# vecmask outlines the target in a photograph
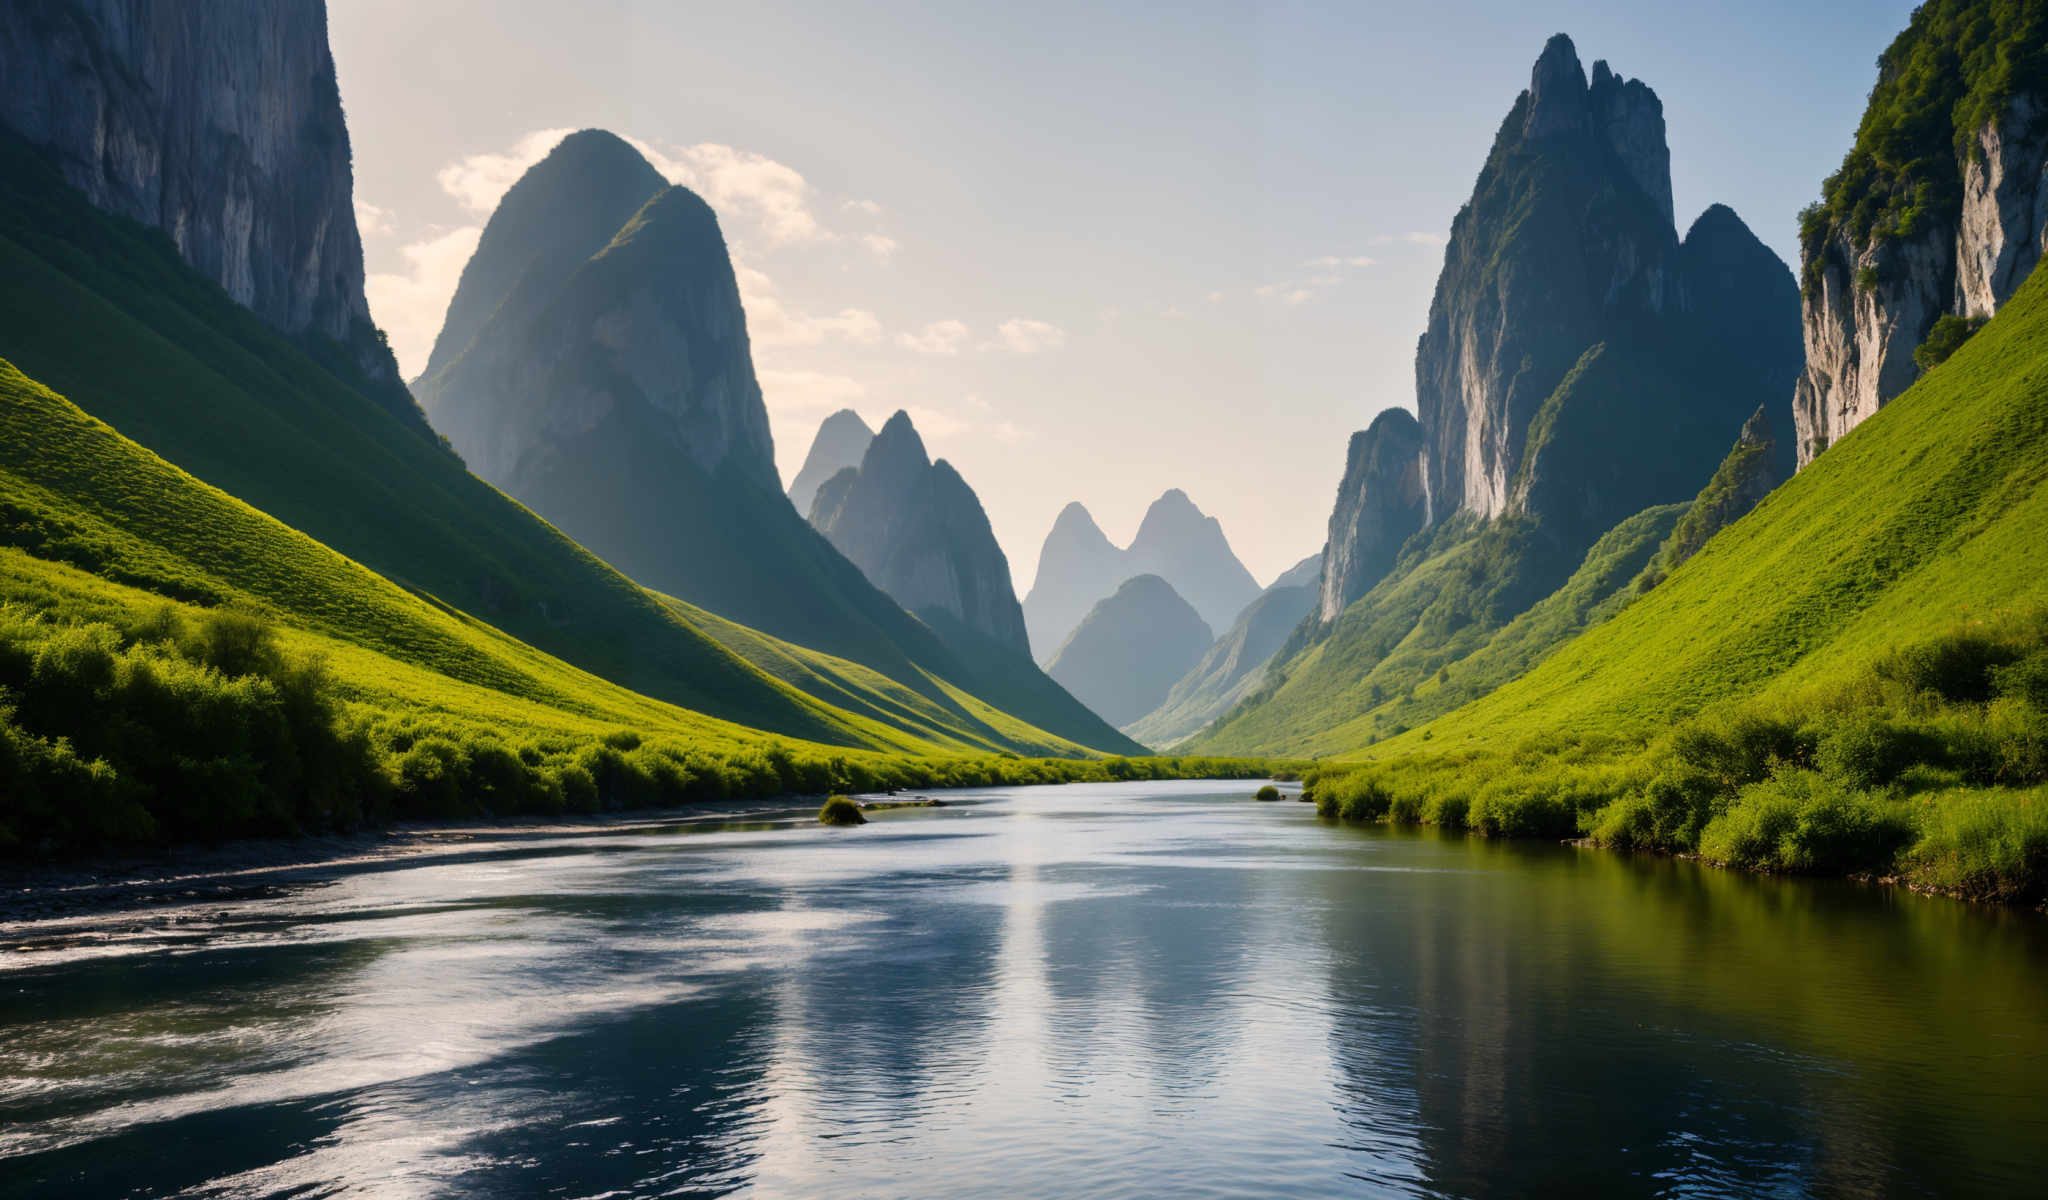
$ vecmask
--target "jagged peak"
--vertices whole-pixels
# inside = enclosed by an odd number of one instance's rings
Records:
[[[671,241],[694,245],[701,240],[707,246],[715,242],[720,255],[725,256],[725,243],[715,212],[697,193],[682,185],[669,185],[653,195],[595,258],[603,258],[628,248],[654,242],[657,246]]]
[[[897,410],[883,426],[867,447],[861,467],[863,474],[879,471],[903,473],[915,472],[920,473],[931,465],[927,450],[907,411]]]
[[[1771,444],[1774,440],[1771,421],[1768,414],[1767,405],[1760,404],[1752,416],[1745,422],[1738,439],[1738,444],[1746,446],[1765,446]]]
[[[1375,417],[1366,430],[1353,434],[1354,443],[1357,439],[1370,435],[1374,437],[1383,437],[1399,428],[1403,430],[1419,430],[1420,426],[1415,414],[1403,407],[1396,406],[1384,410]]]
[[[1694,221],[1689,228],[1684,240],[1690,244],[1698,236],[1717,236],[1737,232],[1755,241],[1753,232],[1733,209],[1725,204],[1717,202],[1708,206]]]
[[[830,431],[836,433],[845,429],[857,429],[864,435],[873,436],[873,431],[857,411],[850,408],[843,408],[831,414],[821,422],[820,436]]]

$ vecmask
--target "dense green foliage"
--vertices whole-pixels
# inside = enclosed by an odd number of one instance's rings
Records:
[[[2040,0],[1929,0],[1916,9],[1908,26],[1878,58],[1878,77],[1852,147],[1839,170],[1823,183],[1822,199],[1801,213],[1800,232],[1809,285],[1817,279],[1830,235],[1846,235],[1854,245],[1912,237],[1926,229],[1952,228],[1959,216],[1962,198],[1962,164],[1979,151],[1976,136],[2002,114],[2013,96],[2048,88],[2048,4]]]
[[[1269,784],[1261,786],[1255,793],[1254,800],[1268,802],[1280,800],[1280,791],[1273,785]]]
[[[1936,320],[1927,337],[1915,350],[1913,356],[1916,365],[1924,372],[1930,370],[1944,362],[1986,323],[1987,318],[1981,316],[1965,318],[1952,314],[1944,314]]]
[[[1323,814],[1348,819],[1437,823],[1490,835],[1566,837],[1581,833],[1602,846],[1695,854],[1712,862],[1775,872],[1896,875],[1919,885],[1982,899],[2032,903],[2048,901],[2048,656],[2048,610],[1957,630],[1886,655],[1844,683],[1786,698],[1727,707],[1686,721],[1639,752],[1615,755],[1598,742],[1531,739],[1503,756],[1478,753],[1329,766],[1310,773],[1307,786]]]

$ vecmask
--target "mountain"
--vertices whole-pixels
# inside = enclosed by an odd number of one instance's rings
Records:
[[[1266,744],[1277,736],[1308,742],[1386,711],[1580,576],[1601,539],[1647,511],[1691,501],[1707,483],[1751,412],[1787,394],[1800,368],[1796,284],[1789,272],[1726,206],[1710,206],[1680,239],[1674,224],[1661,103],[1651,89],[1596,62],[1589,81],[1569,38],[1551,38],[1497,135],[1469,202],[1457,213],[1417,359],[1417,415],[1390,409],[1353,440],[1335,504],[1317,617],[1288,640],[1263,687],[1198,744]],[[1623,554],[1611,543],[1597,560],[1607,567],[1655,550],[1638,522]],[[1538,623],[1564,637],[1588,608],[1575,600],[1570,617]]]
[[[828,479],[847,468],[859,466],[874,434],[856,412],[850,409],[842,409],[828,417],[822,424],[803,463],[788,492],[791,502],[800,515],[810,516],[819,487]]]
[[[1121,550],[1108,540],[1082,505],[1073,502],[1061,511],[1041,550],[1037,577],[1023,604],[1035,654],[1046,663],[1097,601],[1111,595],[1125,579],[1146,573],[1162,576],[1214,628],[1227,628],[1259,591],[1257,583],[1234,555],[1217,519],[1207,516],[1179,489],[1170,489],[1150,505],[1130,546]]]
[[[1193,667],[1211,644],[1212,634],[1195,609],[1166,581],[1155,575],[1138,575],[1124,582],[1114,594],[1096,604],[1059,650],[1047,669],[1052,678],[1104,719],[1121,726],[1134,722],[1156,708],[1176,681]]]
[[[1849,155],[1800,218],[1805,366],[1795,397],[1798,463],[1803,467],[1911,384],[1922,372],[1915,355],[1945,318],[1963,336],[1973,323],[1992,316],[2028,276],[2040,256],[2048,222],[2048,14],[2036,3],[1988,5],[1961,0],[1929,0],[1879,58],[1878,77]]]
[[[1664,573],[1674,570],[1703,547],[1715,534],[1756,507],[1792,475],[1792,452],[1785,430],[1775,428],[1768,409],[1761,406],[1744,427],[1733,448],[1674,529],[1659,558],[1658,567]]]
[[[501,199],[459,281],[422,376],[430,376],[467,350],[479,331],[527,278],[557,282],[566,280],[580,264],[597,254],[667,182],[636,150],[608,131],[588,129],[569,134],[549,153],[547,169],[527,171]],[[436,413],[438,428],[460,444],[476,444],[480,437],[452,412]],[[546,294],[537,288],[522,297],[529,302]],[[482,414],[461,414],[471,420]]]
[[[811,523],[869,578],[905,608],[922,616],[935,610],[1015,653],[1026,670],[1032,670],[1022,611],[1011,585],[1008,565],[976,495],[947,462],[930,460],[907,412],[895,413],[870,443],[859,465],[837,473],[819,495]]]
[[[1194,735],[1263,684],[1268,663],[1316,604],[1324,556],[1316,553],[1285,572],[1242,611],[1234,625],[1211,645],[1194,668],[1174,684],[1159,707],[1125,729],[1129,735],[1152,747],[1167,748]]]
[[[1203,513],[1181,489],[1169,489],[1150,505],[1125,556],[1128,574],[1155,574],[1168,581],[1212,628],[1227,628],[1246,604],[1260,593],[1259,585],[1234,554],[1218,520]]]
[[[1108,540],[1083,505],[1072,501],[1060,511],[1041,548],[1035,581],[1023,603],[1030,643],[1037,661],[1047,665],[1097,600],[1110,595],[1125,577],[1123,551]]]
[[[585,258],[570,261],[599,220],[561,221],[583,239],[577,247],[526,259],[518,269],[475,260],[466,271],[479,307],[489,305],[488,281],[517,280],[459,352],[436,353],[445,363],[416,383],[423,405],[473,470],[639,583],[762,634],[869,669],[942,707],[956,707],[958,691],[1056,737],[1118,753],[1136,747],[1034,671],[1022,674],[966,637],[951,644],[888,597],[797,514],[781,488],[733,268],[716,215],[688,188],[662,186]],[[612,136],[594,132],[567,139],[521,178],[486,228],[478,250],[520,246],[493,231],[537,206],[560,214],[578,194],[610,213],[646,174],[630,167],[638,152]]]
[[[0,122],[37,149],[96,207],[166,232],[181,258],[274,328],[292,335],[322,360],[344,360],[366,379],[369,394],[423,437],[428,430],[399,382],[397,366],[371,321],[364,293],[363,255],[352,203],[352,162],[320,0],[235,0],[185,5],[133,0],[25,0],[0,6]]]

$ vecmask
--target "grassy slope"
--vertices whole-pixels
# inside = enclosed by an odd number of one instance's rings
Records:
[[[0,355],[171,461],[395,581],[480,617],[531,645],[635,691],[759,728],[806,738],[842,739],[845,720],[793,694],[518,505],[468,474],[453,457],[421,440],[339,378],[185,267],[162,235],[94,211],[18,141],[0,138]],[[1074,753],[1072,745],[1018,721],[982,719],[972,706],[931,701],[928,721],[900,726],[917,742],[937,723],[953,744],[1048,753]],[[891,696],[865,696],[869,713],[890,711]]]
[[[524,705],[546,710],[562,731],[585,731],[592,722],[682,733],[723,745],[760,742],[763,733],[648,698],[565,664],[427,596],[414,594],[231,496],[190,477],[0,361],[0,540],[27,552],[8,556],[0,570],[17,590],[24,579],[52,580],[66,575],[43,560],[64,561],[145,593],[204,603],[255,602],[336,656],[340,677],[386,699],[448,712],[484,713]],[[771,679],[760,678],[760,689],[780,696],[790,713],[787,724],[823,744],[915,753],[939,748],[873,720],[844,713]],[[74,595],[84,586],[73,580],[60,589]]]
[[[1374,749],[1375,758],[1421,749],[1425,733],[1436,747],[1509,744],[1532,735],[1650,737],[1674,720],[1721,702],[1824,686],[1848,678],[1891,648],[2048,597],[2048,346],[2048,278],[2036,274],[1982,331],[1949,360],[1822,455],[1617,618],[1576,638],[1527,675],[1417,731]]]

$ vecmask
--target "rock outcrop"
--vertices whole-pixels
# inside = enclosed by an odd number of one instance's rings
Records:
[[[791,502],[800,514],[810,515],[820,487],[829,479],[848,468],[859,466],[874,435],[863,419],[852,409],[842,409],[828,417],[821,425],[801,467],[789,488]]]
[[[1157,709],[1125,728],[1126,733],[1149,746],[1164,750],[1198,733],[1265,682],[1268,664],[1307,614],[1316,606],[1323,555],[1311,556],[1284,573],[1241,612],[1234,625],[1211,645],[1196,665],[1172,687]]]
[[[323,0],[214,0],[191,4],[130,0],[20,0],[0,7],[0,121],[44,153],[95,206],[165,231],[186,261],[275,328],[304,339],[338,344],[344,357],[376,384],[380,404],[426,431],[399,383],[396,363],[372,323],[364,293],[363,255],[353,207],[350,145],[336,84]]]
[[[1053,679],[1102,718],[1118,727],[1134,722],[1157,708],[1174,684],[1196,664],[1212,643],[1211,631],[1191,605],[1165,580],[1149,573],[1126,580],[1113,595],[1096,604],[1055,655],[1047,670]]]
[[[1366,430],[1353,434],[1330,522],[1316,609],[1320,622],[1330,622],[1388,573],[1405,541],[1430,522],[1425,439],[1418,421],[1404,409],[1390,409],[1378,415]]]
[[[1909,26],[1882,56],[1869,110],[1841,169],[1825,182],[1823,199],[1802,215],[1804,370],[1793,398],[1798,464],[1802,467],[1912,384],[1921,374],[1913,354],[1943,315],[1988,319],[2015,292],[2040,259],[2048,232],[2048,90],[2038,72],[2010,65],[2040,55],[2038,27],[2022,5],[1994,11],[1969,10],[1954,0],[1940,0],[1917,9]]]
[[[1161,576],[1215,628],[1226,628],[1261,589],[1233,552],[1218,520],[1203,513],[1181,489],[1170,489],[1149,507],[1129,548],[1118,548],[1104,535],[1084,506],[1073,502],[1061,511],[1041,550],[1037,576],[1023,604],[1034,654],[1046,663],[1095,604],[1115,592],[1123,581],[1147,572]]]
[[[977,496],[948,462],[930,460],[908,414],[898,411],[871,440],[860,464],[840,471],[819,494],[810,522],[876,585],[911,612],[928,618],[936,611],[1025,658],[1030,654],[1022,610],[1015,596],[1007,562]]]

